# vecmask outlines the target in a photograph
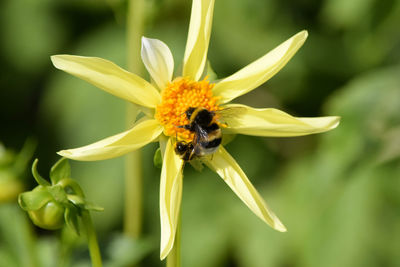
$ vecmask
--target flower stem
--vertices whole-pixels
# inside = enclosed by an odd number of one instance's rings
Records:
[[[166,267],[181,267],[181,244],[180,240],[181,232],[181,216],[179,215],[175,238],[173,247],[171,251],[167,257],[167,262]]]
[[[91,259],[93,267],[102,267],[102,262],[99,248],[95,231],[89,212],[90,211],[83,211],[82,214],[82,221],[84,225],[86,232],[88,241],[88,245]]]
[[[142,159],[140,150],[131,153],[126,156],[125,161],[125,203],[124,226],[124,233],[128,236],[136,239],[140,236],[142,225],[142,176],[141,163]],[[128,109],[126,114],[130,113]]]
[[[125,161],[125,191],[124,232],[126,235],[136,239],[140,236],[142,225],[142,166],[141,150],[137,150],[127,155]],[[136,74],[141,75],[143,72],[143,68],[140,59],[140,41],[143,34],[145,13],[145,4],[144,0],[128,0],[127,27],[127,64],[128,70]],[[135,120],[138,111],[137,107],[129,103],[126,110],[126,121],[128,126],[131,127]]]

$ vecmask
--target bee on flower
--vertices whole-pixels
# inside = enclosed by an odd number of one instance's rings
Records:
[[[227,151],[221,143],[225,132],[265,137],[278,136],[285,137],[298,136],[324,132],[335,128],[339,123],[339,117],[334,116],[310,118],[294,117],[282,111],[271,108],[256,109],[245,105],[230,103],[236,98],[251,91],[264,83],[284,67],[305,41],[308,35],[306,31],[299,32],[262,57],[233,74],[216,82],[210,81],[203,76],[206,63],[213,15],[214,0],[193,0],[189,30],[183,62],[183,70],[181,75],[173,78],[174,62],[171,52],[165,43],[159,40],[143,37],[141,55],[144,64],[151,77],[153,84],[134,74],[123,69],[111,62],[100,58],[65,55],[56,55],[51,58],[55,67],[89,82],[103,90],[140,106],[146,115],[130,129],[87,146],[58,152],[61,156],[72,159],[86,161],[102,160],[117,157],[142,147],[151,142],[160,142],[163,160],[161,173],[160,194],[161,238],[161,259],[165,258],[173,248],[181,202],[184,162],[200,157],[206,165],[220,176],[239,198],[260,218],[274,229],[284,232],[286,228],[266,204],[235,160]],[[223,123],[218,119],[218,112],[225,109],[239,109],[243,111],[226,117]]]

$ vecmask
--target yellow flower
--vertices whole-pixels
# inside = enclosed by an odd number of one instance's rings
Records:
[[[51,58],[55,67],[89,82],[103,90],[140,106],[147,115],[141,119],[129,130],[87,146],[57,152],[63,156],[71,159],[87,161],[100,160],[117,157],[142,147],[151,142],[159,141],[163,152],[163,162],[161,174],[160,195],[161,237],[161,259],[165,258],[173,247],[181,201],[182,187],[182,170],[184,162],[174,151],[175,138],[189,142],[193,140],[193,132],[176,126],[188,124],[186,117],[181,115],[190,107],[203,107],[209,110],[215,110],[239,106],[246,110],[230,117],[224,130],[232,133],[259,136],[298,136],[328,131],[339,125],[339,117],[298,118],[273,108],[257,109],[242,105],[227,103],[239,96],[249,92],[268,80],[282,68],[303,44],[307,37],[307,31],[301,31],[262,57],[230,76],[214,83],[201,78],[205,67],[211,30],[214,0],[193,0],[188,37],[184,56],[182,76],[172,79],[174,66],[172,54],[166,44],[158,40],[143,37],[141,54],[143,62],[151,76],[154,85],[106,60],[99,58],[64,55],[56,55]],[[205,164],[216,172],[248,207],[265,222],[276,230],[283,232],[287,230],[274,213],[270,210],[234,159],[221,145],[212,157],[204,157]]]

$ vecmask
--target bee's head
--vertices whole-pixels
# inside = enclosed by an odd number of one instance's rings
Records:
[[[204,127],[209,125],[212,121],[213,117],[215,116],[215,112],[210,111],[202,107],[196,107],[198,108],[190,107],[185,111],[187,118],[191,123],[195,123],[199,125]]]
[[[186,111],[185,113],[187,117],[187,118],[189,121],[191,117],[193,113],[193,112],[197,109],[193,107],[189,107]]]
[[[199,125],[200,126],[205,127],[209,125],[212,121],[215,114],[214,112],[210,112],[209,110],[205,109],[199,109],[197,113],[193,119],[195,123]]]
[[[175,151],[178,155],[182,155],[183,154],[188,150],[188,146],[189,146],[187,143],[183,142],[177,142],[175,147]]]

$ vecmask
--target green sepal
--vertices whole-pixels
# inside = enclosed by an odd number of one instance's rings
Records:
[[[66,204],[67,202],[67,195],[63,187],[59,185],[52,185],[54,186],[47,187],[48,192],[52,195],[55,201],[61,204]]]
[[[161,169],[162,165],[162,159],[161,150],[159,147],[155,152],[153,159],[154,166]]]
[[[80,235],[80,232],[78,218],[78,209],[73,205],[69,205],[66,209],[64,215],[65,221],[68,227],[72,230],[78,235]]]
[[[27,192],[21,193],[18,198],[18,202],[21,208],[25,210],[26,211],[32,211],[37,210],[41,208],[54,198],[52,196],[48,191],[39,189],[40,190],[35,190]]]
[[[32,166],[32,173],[35,179],[39,185],[46,186],[50,186],[50,183],[43,178],[38,172],[37,169],[38,159],[35,159]]]
[[[75,194],[82,197],[83,199],[84,195],[83,191],[81,188],[78,183],[74,180],[70,178],[65,178],[61,180],[60,180],[58,184],[58,185],[62,186],[67,193],[67,194],[71,194],[71,192],[73,192],[72,194]]]
[[[79,208],[82,208],[88,210],[98,211],[102,211],[105,209],[101,207],[87,201],[81,197],[77,195],[68,194],[67,197],[70,202]]]
[[[206,75],[208,76],[208,80],[210,81],[214,81],[218,79],[217,75],[213,69],[209,60],[207,60],[207,62]]]
[[[85,205],[85,200],[81,197],[77,195],[68,194],[67,197],[67,198],[70,202],[76,206],[80,207]]]
[[[86,201],[84,207],[86,210],[99,211],[97,212],[104,211],[104,208],[96,205],[96,204],[89,202]]]
[[[71,176],[71,171],[68,159],[64,158],[62,158],[54,164],[51,169],[50,174],[50,179],[52,183],[53,184],[57,184],[61,179],[68,178]]]

